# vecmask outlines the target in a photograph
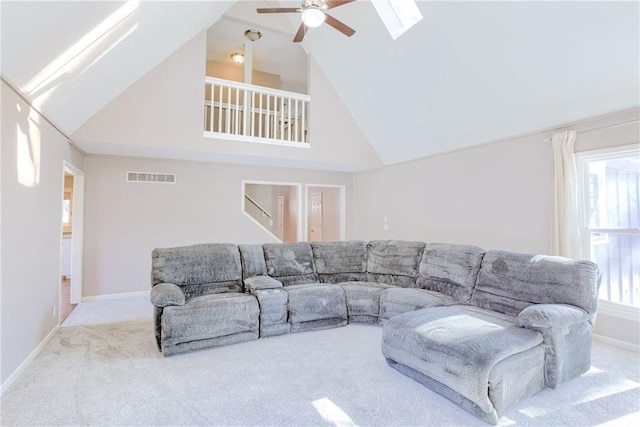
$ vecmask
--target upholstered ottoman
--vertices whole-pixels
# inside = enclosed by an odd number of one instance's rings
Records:
[[[325,284],[302,284],[296,285],[286,286],[282,288],[288,295],[288,319],[291,326],[291,332],[326,329],[335,327],[346,326],[348,322],[346,299],[344,290],[339,285]]]
[[[545,354],[542,333],[516,326],[513,317],[483,309],[457,305],[459,306],[434,307],[398,315],[387,321],[383,328],[382,350],[390,366],[439,393],[470,412],[494,425],[501,413],[512,404],[545,388],[544,375],[544,358]]]
[[[226,345],[255,339],[259,338],[259,307],[255,296],[238,293],[218,293],[191,298],[183,305],[169,306],[165,307],[162,316],[161,340],[164,356],[210,347]]]

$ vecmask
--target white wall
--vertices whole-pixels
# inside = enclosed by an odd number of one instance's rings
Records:
[[[530,136],[514,140],[460,151],[355,174],[354,181],[354,204],[357,221],[354,225],[354,237],[365,239],[409,239],[435,242],[468,243],[490,248],[497,248],[517,251],[548,252],[551,204],[550,194],[552,182],[551,146],[540,136]],[[389,231],[383,231],[383,219],[388,217]]]
[[[242,180],[301,183],[322,183],[347,186],[347,195],[351,194],[352,174],[287,168],[277,168],[185,161],[160,160],[106,156],[88,156],[85,160],[86,183],[84,297],[149,290],[150,286],[151,251],[156,247],[169,247],[207,242],[259,243],[276,241],[241,212]],[[126,171],[176,173],[176,184],[158,184],[126,183]],[[347,224],[350,225],[351,207],[348,198],[347,207]]]
[[[489,144],[355,174],[353,190],[354,218],[352,236],[357,239],[413,239],[431,242],[445,242],[477,245],[486,248],[535,253],[549,253],[552,208],[553,162],[550,142],[544,141],[552,132],[546,131]],[[578,129],[576,151],[640,143],[640,108],[568,125],[562,129]],[[617,319],[600,313],[594,333],[640,346],[639,322]],[[383,217],[388,216],[389,231],[383,231]]]
[[[1,230],[1,316],[2,320],[1,339],[1,378],[3,385],[38,345],[58,324],[58,316],[53,316],[52,308],[59,303],[63,185],[64,178],[63,161],[68,161],[80,168],[84,167],[82,155],[68,144],[66,139],[34,111],[8,86],[2,81],[2,96],[1,193],[2,197]],[[19,136],[19,129],[31,137],[25,144]]]

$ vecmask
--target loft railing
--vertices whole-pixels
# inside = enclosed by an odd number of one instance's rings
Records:
[[[306,95],[210,77],[205,77],[205,99],[204,120],[205,136],[227,139],[303,147],[309,147],[307,136],[307,111],[310,97]]]

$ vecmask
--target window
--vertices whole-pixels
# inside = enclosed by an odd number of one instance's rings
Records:
[[[590,259],[598,264],[602,274],[599,298],[612,303],[640,308],[640,149],[636,146],[623,148],[602,150],[577,154],[578,170],[582,193],[582,212],[583,248]]]

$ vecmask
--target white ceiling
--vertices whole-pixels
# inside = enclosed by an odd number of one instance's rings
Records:
[[[207,59],[218,62],[232,64],[230,55],[235,52],[243,52],[245,42],[250,43],[253,54],[253,69],[277,75],[284,81],[291,81],[307,85],[307,55],[300,45],[292,42],[293,37],[291,32],[296,30],[285,16],[277,14],[265,17],[256,13],[255,2],[238,2],[227,11],[220,20],[210,27],[207,33]],[[249,42],[243,33],[248,29],[257,29],[262,33],[262,37],[254,42]],[[258,2],[259,7],[265,5]]]
[[[340,8],[345,22],[351,23],[358,32],[350,40],[328,30],[322,38],[310,38],[304,43],[323,70],[373,146],[385,163],[393,163],[551,127],[585,118],[640,105],[640,19],[638,2],[442,2],[422,1],[418,3],[424,19],[393,43],[368,2],[359,2]]]
[[[144,2],[107,37],[100,38],[84,52],[82,60],[75,60],[34,96],[46,114],[69,134],[192,37],[217,22],[211,32],[217,35],[208,53],[214,57],[242,45],[244,28],[255,27],[264,32],[266,37],[255,45],[256,63],[265,71],[295,77],[305,51],[313,57],[384,163],[388,164],[465,147],[640,105],[640,4],[636,2],[418,2],[424,19],[397,40],[393,42],[369,1],[362,0],[331,10],[331,14],[357,30],[350,39],[326,25],[309,31],[302,45],[291,43],[299,22],[299,15],[255,14],[255,7],[297,6],[297,2]],[[2,2],[2,74],[23,90],[41,70],[125,3],[121,2]]]
[[[20,89],[50,118],[68,134],[72,134],[93,115],[190,39],[213,24],[232,5],[233,1],[193,2],[163,2],[130,0],[122,1],[1,1],[1,60],[3,76]]]

